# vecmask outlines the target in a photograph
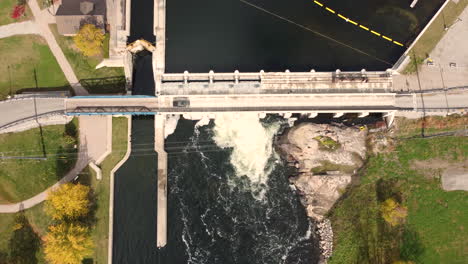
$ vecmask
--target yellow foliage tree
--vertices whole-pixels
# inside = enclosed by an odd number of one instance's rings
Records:
[[[76,219],[84,216],[88,214],[90,206],[89,196],[90,188],[84,185],[67,183],[67,184],[62,185],[57,189],[48,194],[45,210],[52,218],[57,220],[70,219]]]
[[[62,223],[57,225],[49,227],[49,231],[44,238],[44,248],[45,256],[49,263],[54,264],[80,264],[83,258],[90,255],[92,252],[93,243],[88,228],[78,225]]]
[[[405,219],[407,215],[407,208],[403,206],[402,206],[392,198],[389,198],[382,203],[380,207],[380,210],[385,221],[391,225],[391,226],[395,226],[403,222],[404,222]]]
[[[403,261],[399,260],[401,261],[396,261],[391,264],[416,264],[412,261]]]
[[[73,39],[76,46],[85,56],[93,56],[98,55],[102,52],[103,41],[105,37],[101,29],[97,28],[94,24],[85,24],[80,28],[79,32],[75,35]]]

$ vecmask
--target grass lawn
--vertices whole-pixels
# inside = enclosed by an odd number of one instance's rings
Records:
[[[68,83],[64,75],[55,58],[51,52],[45,41],[42,37],[34,35],[23,35],[21,36],[16,36],[0,39],[0,77],[0,100],[5,99],[10,92],[10,85],[13,93],[24,88],[35,88],[36,84],[34,74],[34,70],[36,70],[37,82],[37,87],[43,88],[62,87],[68,87]],[[22,52],[11,52],[18,50]]]
[[[92,230],[92,235],[95,242],[94,252],[92,257],[95,263],[107,263],[108,255],[109,214],[110,181],[110,172],[123,157],[124,157],[127,150],[127,131],[128,119],[124,117],[113,117],[112,134],[112,153],[104,160],[100,166],[102,170],[102,180],[98,181],[93,173],[88,173],[79,177],[79,181],[83,184],[90,185],[95,195],[97,207],[95,213],[96,222],[94,227]],[[90,172],[93,170],[87,170]]]
[[[123,68],[111,68],[105,67],[98,69],[94,69],[102,60],[105,55],[108,55],[108,51],[103,53],[101,56],[91,57],[87,57],[82,54],[75,47],[72,37],[63,36],[58,33],[56,24],[52,24],[50,27],[55,36],[55,37],[81,83],[82,85],[93,93],[113,93],[124,92],[124,87],[125,81]],[[103,81],[101,83],[94,81],[92,86],[86,85],[88,82],[82,81],[85,79],[104,79],[110,77],[119,77],[117,80]],[[108,43],[103,46],[108,48]]]
[[[445,26],[451,26],[463,11],[468,4],[468,0],[459,0],[458,3],[454,3],[454,1],[450,1],[443,10],[433,22],[429,27],[421,38],[417,42],[409,53],[413,58],[413,53],[418,59],[415,61],[419,64],[423,62],[423,59],[427,58],[432,50],[434,49],[437,44],[444,35],[446,31],[444,30]],[[413,61],[402,71],[405,73],[412,73],[416,70]]]
[[[25,11],[24,16],[19,19],[15,19],[11,18],[11,15],[14,9],[14,6],[18,5],[17,4],[17,0],[4,0],[0,1],[0,25],[4,25],[17,22],[21,22],[26,20],[30,20],[33,16],[30,9],[29,10],[29,6],[26,6],[26,10]]]
[[[23,132],[3,134],[0,135],[0,153],[4,156],[39,157],[44,157],[43,150],[45,150],[47,158],[46,160],[20,159],[0,159],[0,203],[12,203],[27,199],[45,190],[56,182],[66,174],[74,165],[76,157],[76,150],[73,148],[77,141],[77,119],[75,119],[67,125],[46,126],[42,128],[42,138],[40,128],[31,129]]]
[[[464,137],[439,137],[430,139],[413,139],[400,141],[393,152],[370,156],[366,166],[360,173],[359,182],[352,185],[346,192],[330,213],[330,217],[334,231],[334,254],[328,263],[391,263],[398,260],[410,260],[416,263],[465,263],[468,258],[468,211],[466,207],[468,203],[468,193],[463,191],[442,191],[439,178],[423,176],[424,168],[415,169],[413,165],[414,161],[419,160],[431,161],[441,160],[450,164],[463,162],[468,159],[468,140]],[[405,224],[395,227],[391,227],[382,219],[379,209],[381,203],[389,197],[395,198],[408,208],[408,214]]]

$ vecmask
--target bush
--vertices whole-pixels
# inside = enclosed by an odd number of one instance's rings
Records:
[[[96,56],[102,53],[103,42],[105,37],[103,30],[99,28],[92,24],[84,24],[81,28],[77,34],[73,39],[75,44],[80,51],[86,56]]]

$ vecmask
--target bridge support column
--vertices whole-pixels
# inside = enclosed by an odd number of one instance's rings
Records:
[[[284,113],[283,116],[286,120],[287,119],[291,118],[292,114],[293,113]]]
[[[164,149],[165,131],[165,115],[155,115],[155,150],[158,155],[157,165],[158,163],[157,178],[157,247],[160,248],[164,247],[167,243],[167,154]]]
[[[188,71],[184,71],[184,84],[187,84],[188,83],[189,73]]]
[[[391,127],[393,124],[395,116],[395,112],[397,111],[392,111],[385,113],[383,116],[384,120],[385,119],[387,126],[387,127]]]
[[[344,112],[338,112],[334,114],[333,117],[334,118],[339,118],[343,116],[344,114]]]
[[[266,113],[258,113],[259,120],[260,119],[264,119],[266,117]]]
[[[235,80],[235,84],[238,84],[239,82],[239,72],[237,69],[234,73]]]
[[[369,115],[369,112],[362,112],[360,113],[359,113],[358,117],[361,118],[365,117]]]
[[[211,70],[209,72],[209,82],[211,85],[214,81],[214,72],[215,71]]]
[[[311,112],[313,113],[309,113],[308,116],[309,119],[312,119],[318,116],[318,113],[316,112]]]

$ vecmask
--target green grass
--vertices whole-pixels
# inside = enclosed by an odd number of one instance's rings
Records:
[[[42,128],[44,147],[48,160],[17,159],[4,159],[0,160],[0,203],[12,203],[21,201],[30,198],[39,193],[45,190],[56,182],[61,178],[74,166],[76,157],[76,151],[73,147],[76,142],[77,132],[73,133],[73,127],[77,125],[77,119],[67,125],[63,125],[47,126]],[[38,157],[43,157],[43,147],[41,133],[39,127],[22,132],[3,134],[0,135],[0,153],[5,156]]]
[[[461,191],[446,192],[441,189],[439,179],[424,177],[421,171],[416,171],[410,168],[412,161],[421,160],[441,159],[450,162],[464,162],[468,157],[468,141],[463,137],[442,137],[430,139],[414,139],[401,141],[394,152],[369,157],[366,168],[361,173],[360,181],[349,188],[330,213],[330,217],[334,231],[334,254],[328,263],[389,263],[401,259],[412,260],[418,263],[464,263],[468,257],[468,211],[466,207],[468,203],[468,193]],[[408,215],[405,225],[394,228],[389,227],[380,216],[379,207],[380,203],[390,197],[395,197],[408,207]]]
[[[94,252],[92,257],[95,263],[107,263],[108,253],[109,214],[110,182],[110,172],[123,157],[124,157],[127,150],[127,131],[128,119],[124,117],[113,117],[112,150],[110,155],[104,160],[100,166],[102,170],[102,180],[100,181],[96,180],[94,173],[89,168],[80,178],[80,183],[91,186],[93,191],[96,203],[96,207],[95,216],[96,220],[95,225],[92,230],[92,235],[95,242]]]
[[[17,5],[17,0],[3,0],[1,1],[0,2],[0,25],[4,25],[17,22],[21,22],[26,20],[30,20],[33,16],[29,7],[30,6],[26,6],[26,8],[24,16],[19,19],[15,19],[11,18],[11,15],[15,6]]]
[[[69,37],[58,34],[57,25],[53,23],[50,27],[55,36],[56,39],[61,48],[71,65],[75,73],[82,84],[82,85],[93,93],[116,93],[125,91],[123,86],[125,78],[123,78],[124,74],[123,68],[111,68],[105,67],[98,69],[94,69],[102,60],[105,55],[108,55],[108,50],[102,54],[104,55],[93,57],[86,57],[76,49],[73,41],[73,37]],[[106,82],[95,86],[93,85],[90,86],[83,82],[83,79],[110,78],[108,77],[121,77],[121,80],[115,82],[110,84]],[[108,49],[108,39],[106,36],[104,47]]]
[[[318,141],[320,145],[319,144],[320,149],[325,150],[333,151],[338,149],[339,147],[340,149],[341,144],[338,142],[329,137],[325,136],[318,136],[313,138]]]
[[[5,98],[10,92],[10,84],[12,93],[25,88],[35,88],[36,84],[34,74],[34,70],[36,70],[37,82],[37,87],[43,88],[62,87],[68,87],[68,83],[61,69],[52,53],[42,37],[31,35],[23,35],[21,36],[16,36],[0,39],[0,77],[0,100]],[[22,52],[11,52],[16,50]]]
[[[412,57],[414,56],[417,58],[415,62],[421,64],[425,58],[427,58],[431,52],[444,35],[446,31],[444,30],[445,26],[451,26],[463,11],[468,4],[468,0],[459,0],[457,4],[452,1],[450,1],[429,27],[423,35],[417,42],[409,53]],[[413,59],[410,64],[403,71],[405,74],[414,73],[416,70]]]

